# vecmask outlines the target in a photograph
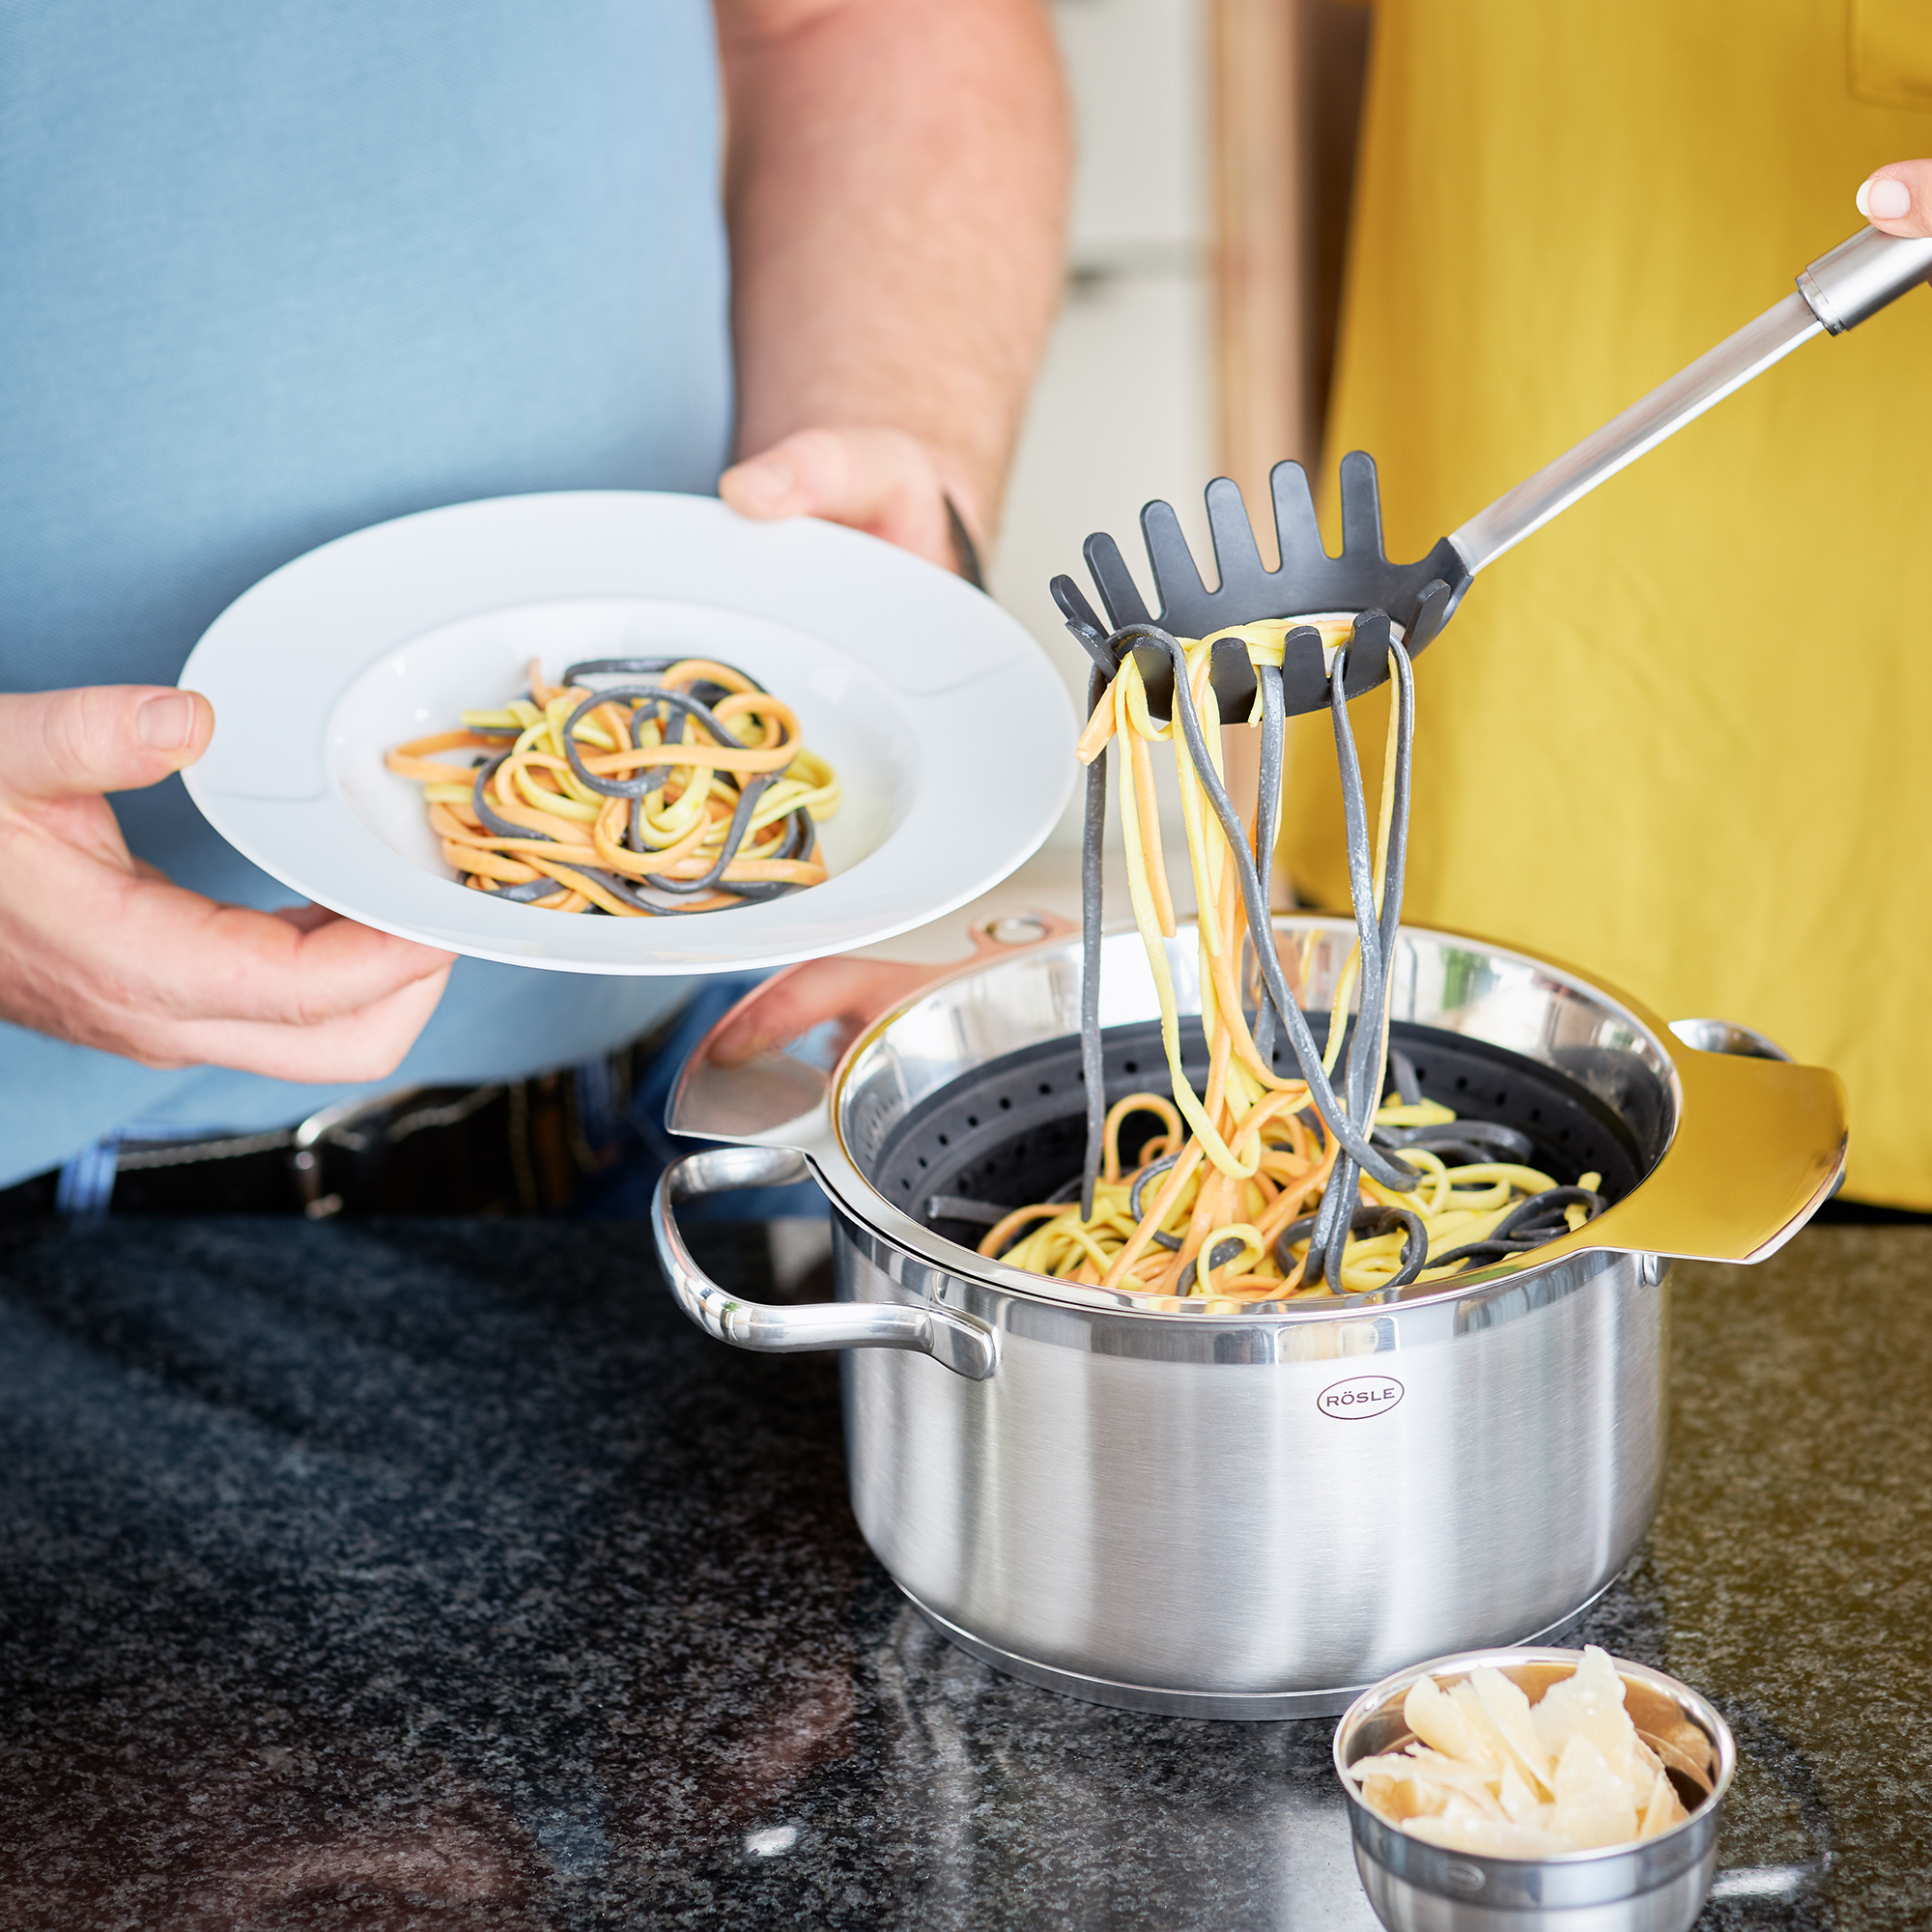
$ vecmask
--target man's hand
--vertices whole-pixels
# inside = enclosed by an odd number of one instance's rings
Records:
[[[381,1078],[394,1069],[434,1009],[452,962],[450,956],[310,907],[271,915],[216,903],[175,886],[129,855],[105,793],[150,786],[199,758],[213,733],[213,712],[204,696],[161,687],[102,686],[33,695],[0,695],[0,1019],[156,1066],[216,1065],[296,1081],[343,1082]]]
[[[1917,159],[1888,165],[1874,172],[1859,189],[1856,198],[1858,209],[1873,226],[1894,237],[1932,238],[1932,159]]]
[[[728,469],[720,479],[720,496],[737,513],[756,520],[810,515],[865,531],[952,569],[964,567],[946,509],[949,485],[933,453],[916,438],[897,430],[811,428],[789,435],[770,448]]]
[[[719,485],[725,501],[748,516],[815,515],[869,531],[951,567],[961,563],[946,512],[950,496],[974,545],[986,548],[1025,399],[1059,298],[1071,148],[1066,108],[1046,5],[1029,0],[714,0],[728,109],[724,194],[731,245],[739,461]]]
[[[838,1051],[841,1053],[874,1018],[936,975],[931,965],[836,956],[807,961],[782,972],[760,992],[755,1019],[745,1015],[728,1022],[711,1042],[710,1058],[718,1065],[731,1066],[790,1043],[827,1021],[838,1022]]]

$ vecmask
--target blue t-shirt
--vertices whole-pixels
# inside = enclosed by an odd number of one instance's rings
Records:
[[[725,456],[731,401],[714,21],[703,0],[0,0],[0,689],[32,690],[99,682],[172,682],[201,631],[239,592],[296,554],[364,525],[434,505],[508,493],[600,486],[710,491]],[[349,1094],[204,1068],[168,1073],[0,1025],[0,1186],[133,1121],[243,1130],[286,1123]],[[596,1053],[642,1030],[683,990],[674,982],[557,976],[461,960],[437,1016],[392,1083],[509,1077]],[[232,901],[273,906],[293,897],[219,840],[173,781],[114,801],[133,850],[184,884]]]

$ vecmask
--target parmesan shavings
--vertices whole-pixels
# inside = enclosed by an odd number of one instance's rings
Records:
[[[1658,1835],[1688,1817],[1660,1760],[1638,1735],[1626,1710],[1624,1684],[1607,1653],[1590,1645],[1575,1674],[1550,1686],[1536,1705],[1504,1674],[1485,1665],[1445,1689],[1425,1675],[1407,1692],[1403,1714],[1415,1738],[1402,1751],[1360,1759],[1350,1770],[1370,1807],[1404,1831],[1448,1849],[1520,1860],[1618,1846]]]

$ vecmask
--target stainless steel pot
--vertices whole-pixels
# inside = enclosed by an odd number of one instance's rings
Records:
[[[1647,1529],[1663,1477],[1668,1334],[1665,1257],[1761,1260],[1803,1225],[1840,1176],[1847,1133],[1841,1085],[1824,1069],[1693,1050],[1633,1001],[1552,962],[1479,940],[1406,927],[1397,944],[1393,1016],[1490,1042],[1569,1074],[1617,1114],[1636,1151],[1639,1184],[1583,1229],[1532,1254],[1396,1297],[1251,1305],[1144,1299],[1048,1280],[978,1256],[924,1228],[876,1185],[895,1133],[923,1101],[997,1057],[1077,1031],[1081,949],[1055,921],[990,925],[973,961],[935,973],[872,965],[884,1009],[838,1057],[818,1032],[740,1066],[722,1065],[712,1047],[724,1028],[783,1010],[784,978],[766,983],[697,1050],[670,1105],[672,1130],[732,1145],[688,1156],[668,1173],[655,1203],[658,1252],[681,1306],[714,1336],[754,1350],[843,1349],[849,1476],[865,1538],[908,1597],[941,1632],[1004,1671],[1104,1703],[1194,1716],[1263,1719],[1339,1712],[1363,1686],[1431,1654],[1536,1640],[1565,1629],[1615,1577]],[[676,1204],[720,1189],[793,1181],[810,1172],[832,1201],[838,1301],[815,1307],[760,1306],[707,1280],[678,1233]],[[1276,922],[1285,964],[1305,1009],[1327,1006],[1353,934],[1346,922],[1294,916]],[[1158,1009],[1139,938],[1123,932],[1103,948],[1102,1025],[1143,1021]],[[1168,948],[1183,1009],[1199,1011],[1192,933]]]

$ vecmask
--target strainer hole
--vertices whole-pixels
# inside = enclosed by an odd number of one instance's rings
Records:
[[[1136,1074],[1140,1071],[1138,1061],[1129,1060],[1123,1063],[1123,1071],[1128,1074]]]
[[[1012,1103],[1009,1097],[1004,1095],[1000,1097],[998,1104],[1003,1111],[1010,1110]]]
[[[1053,1090],[1051,1083],[1040,1082],[1037,1091],[1042,1095],[1049,1095]]]
[[[969,1128],[976,1128],[979,1124],[978,1117],[969,1115],[966,1119],[966,1124]]]
[[[942,1147],[950,1145],[949,1138],[946,1134],[942,1133],[937,1135],[937,1142]]]

